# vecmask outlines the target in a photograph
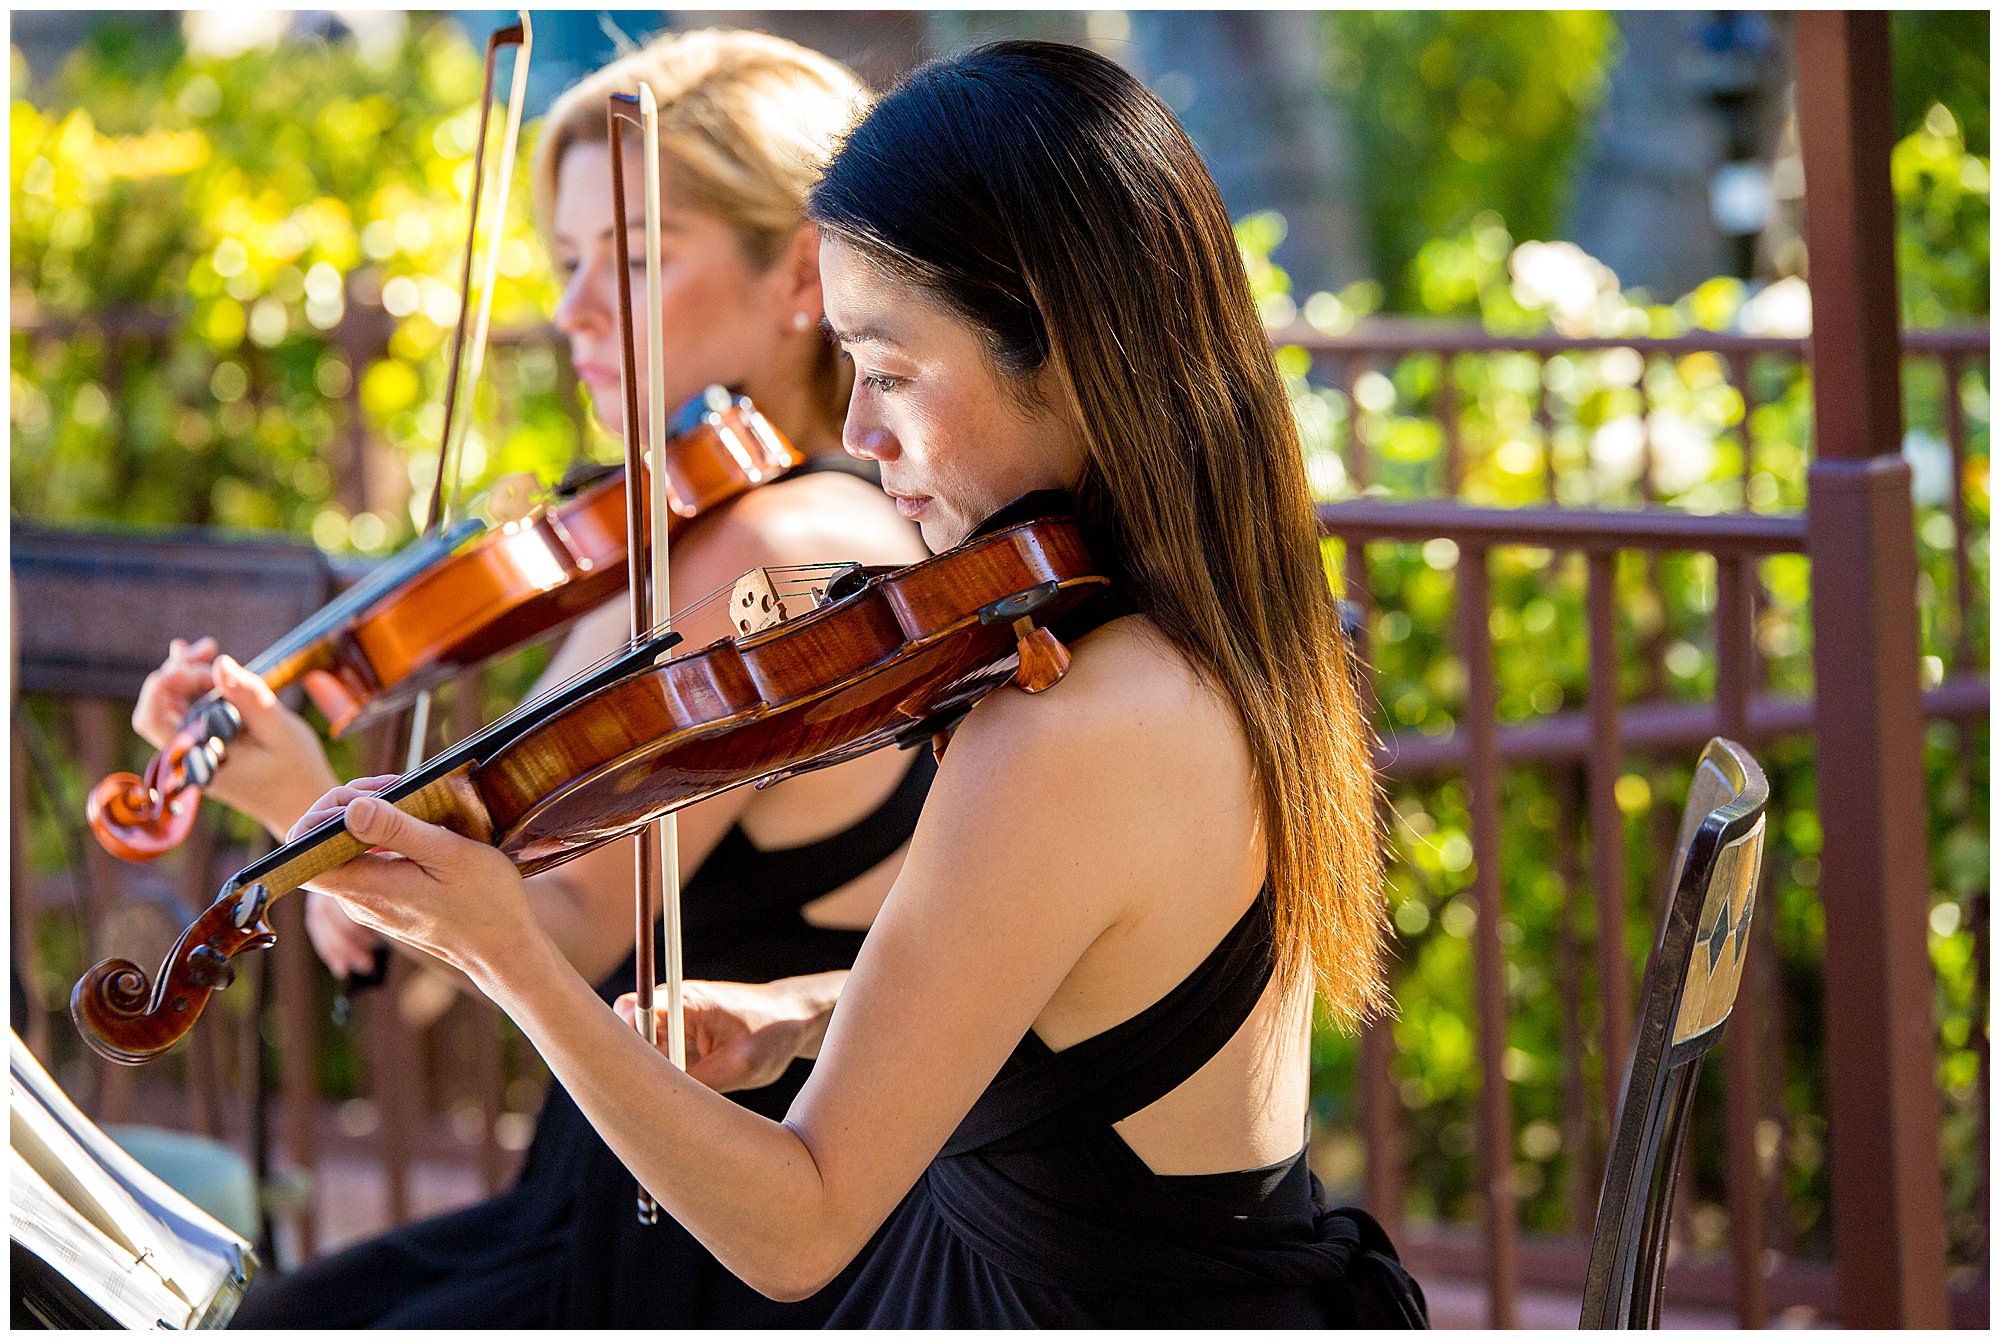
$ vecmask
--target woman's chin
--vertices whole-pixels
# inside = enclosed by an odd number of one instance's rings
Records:
[[[940,554],[960,543],[970,531],[969,527],[947,516],[926,514],[918,519],[920,535],[927,548],[934,554]],[[933,503],[932,512],[937,511]]]

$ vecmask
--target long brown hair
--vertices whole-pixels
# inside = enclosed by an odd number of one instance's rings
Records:
[[[1297,433],[1219,194],[1196,149],[1167,107],[1115,63],[1076,46],[1009,40],[923,67],[880,103],[846,140],[811,197],[808,215],[888,272],[925,290],[977,329],[998,370],[1020,380],[1051,364],[1075,411],[1087,448],[1077,505],[1128,594],[1238,711],[1258,770],[1280,971],[1289,986],[1309,971],[1331,1016],[1349,1027],[1385,1001],[1379,964],[1384,918],[1370,733],[1361,713],[1321,551]]]
[[[562,157],[574,144],[607,142],[607,96],[648,83],[657,100],[663,175],[682,200],[728,225],[751,267],[762,272],[778,261],[805,217],[805,199],[840,136],[868,106],[871,94],[851,71],[829,57],[770,34],[746,30],[704,29],[663,36],[593,72],[564,92],[545,117],[532,168],[538,218],[545,236],[552,236],[552,214]],[[819,407],[837,429],[844,411],[849,379],[830,342],[814,368]]]

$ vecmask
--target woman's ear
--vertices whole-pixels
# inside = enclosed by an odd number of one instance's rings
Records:
[[[787,329],[808,330],[818,325],[825,315],[819,265],[819,235],[817,225],[809,221],[800,224],[772,267],[772,278],[778,286],[776,308],[782,325]]]

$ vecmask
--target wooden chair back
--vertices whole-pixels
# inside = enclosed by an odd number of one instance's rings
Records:
[[[1597,1212],[1581,1317],[1582,1329],[1657,1328],[1670,1213],[1700,1065],[1720,1037],[1736,995],[1748,946],[1764,840],[1768,785],[1761,770],[1742,745],[1715,737],[1701,753],[1681,823],[1659,932],[1646,969],[1641,1003]]]

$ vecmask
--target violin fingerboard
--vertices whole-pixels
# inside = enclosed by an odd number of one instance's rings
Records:
[[[477,841],[491,841],[491,826],[477,792],[468,779],[465,768],[457,769],[392,802],[397,808],[421,820],[441,825]],[[364,853],[368,847],[342,829],[311,845],[259,877],[274,898],[290,892]]]

